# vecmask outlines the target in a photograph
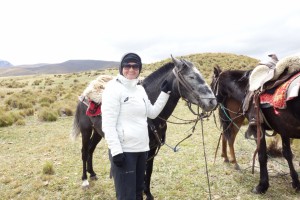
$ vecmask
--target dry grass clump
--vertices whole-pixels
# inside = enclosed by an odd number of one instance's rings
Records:
[[[8,113],[6,113],[0,112],[0,127],[3,127],[12,125],[14,122],[14,120],[12,116]]]
[[[21,111],[17,110],[12,110],[8,111],[6,110],[0,109],[0,127],[3,127],[10,126],[19,120],[22,120],[24,117],[25,116]]]
[[[17,125],[22,126],[20,125],[25,125],[26,124],[24,119],[19,119],[14,123]]]
[[[44,80],[39,79],[38,80],[34,80],[32,84],[32,86],[39,86],[42,82]]]
[[[53,175],[55,173],[53,165],[54,164],[49,161],[46,161],[43,167],[43,171],[42,171],[45,176],[46,174],[49,175]]]
[[[50,109],[41,108],[43,109],[38,110],[37,116],[38,114],[38,118],[40,121],[51,122],[56,121],[58,119],[58,115],[57,112],[54,111]]]

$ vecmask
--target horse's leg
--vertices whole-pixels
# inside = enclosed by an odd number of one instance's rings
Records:
[[[253,192],[257,194],[261,194],[265,193],[268,189],[269,185],[269,180],[267,168],[267,148],[266,143],[265,134],[263,131],[260,141],[260,147],[258,153],[259,162],[260,168],[260,179],[259,183],[253,190]]]
[[[93,180],[97,180],[98,178],[96,174],[93,169],[93,153],[98,143],[101,141],[102,137],[102,136],[95,131],[94,132],[90,141],[88,151],[87,168],[87,170],[90,174],[90,179]]]
[[[92,180],[97,180],[98,178],[96,174],[93,169],[93,154],[95,149],[97,145],[101,140],[104,135],[101,128],[102,122],[102,117],[100,116],[96,116],[94,117],[90,117],[90,119],[93,125],[93,129],[94,131],[92,136],[90,139],[88,150],[87,166],[87,170],[90,174],[91,181]]]
[[[227,141],[223,133],[222,134],[222,150],[221,157],[225,158],[224,159],[224,163],[225,161],[226,163],[230,161],[229,160],[227,154]]]
[[[144,188],[144,192],[146,195],[146,200],[153,200],[154,198],[152,194],[151,195],[150,187],[151,177],[153,169],[154,157],[153,157],[155,154],[157,148],[154,148],[150,149],[150,150],[148,154],[148,159],[151,158],[153,159],[147,160],[146,169],[145,177],[144,181],[145,183]]]
[[[83,183],[82,184],[82,188],[86,189],[87,188],[89,187],[89,183],[87,179],[87,169],[88,151],[89,147],[90,139],[92,132],[92,127],[85,129],[81,129],[82,137],[82,147],[81,151],[82,155],[82,161],[83,165],[82,178]]]
[[[235,140],[241,126],[244,121],[245,117],[243,116],[237,117],[237,115],[242,115],[238,113],[232,118],[234,119],[231,125],[230,130],[231,130],[230,139],[228,140],[228,144],[230,152],[230,163],[234,164],[236,170],[240,170],[240,168],[238,164],[236,159],[234,146]]]
[[[292,178],[292,185],[296,190],[296,192],[299,192],[300,190],[300,183],[298,177],[298,175],[295,169],[292,161],[293,159],[293,155],[291,149],[290,143],[290,139],[286,137],[282,137],[282,153],[285,158],[287,161],[289,166],[290,172],[290,174]]]
[[[230,154],[230,163],[234,164],[236,170],[240,170],[240,168],[236,160],[235,152],[234,148],[234,144],[237,133],[237,131],[234,131],[235,129],[234,127],[234,129],[230,136],[230,140],[229,138],[228,143]]]

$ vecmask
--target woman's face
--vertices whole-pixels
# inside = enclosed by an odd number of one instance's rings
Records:
[[[135,79],[138,77],[139,73],[139,65],[133,62],[128,62],[130,63],[125,63],[122,70],[123,76],[130,80]]]

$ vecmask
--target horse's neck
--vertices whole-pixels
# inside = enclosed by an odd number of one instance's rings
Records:
[[[243,101],[243,100],[245,97],[247,90],[247,80],[246,82],[240,83],[233,82],[229,82],[229,86],[225,85],[227,91],[224,93],[229,95],[227,96],[231,96],[235,99],[239,101]]]
[[[166,105],[162,111],[162,112],[158,115],[162,118],[167,120],[172,114],[176,107],[180,98],[180,96],[176,96],[171,94],[168,101]]]
[[[175,108],[180,98],[180,97],[177,92],[172,92],[170,95],[170,96],[167,103],[162,111],[159,116],[165,119],[169,117],[171,115]],[[152,104],[154,104],[161,92],[159,88],[159,90],[153,90],[151,89],[152,92],[149,92],[150,89],[148,88],[146,88],[146,91],[150,100]]]

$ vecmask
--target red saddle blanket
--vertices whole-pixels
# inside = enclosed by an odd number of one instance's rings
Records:
[[[292,81],[298,77],[299,75],[300,77],[300,73],[297,73],[290,78],[284,83],[276,88],[275,91],[276,92],[270,93],[268,91],[260,95],[260,103],[263,104],[269,104],[275,108],[284,109],[286,108],[287,95],[287,91]]]
[[[86,115],[89,116],[94,116],[101,115],[101,104],[98,104],[90,100],[89,99],[89,103],[88,108],[86,112]]]

